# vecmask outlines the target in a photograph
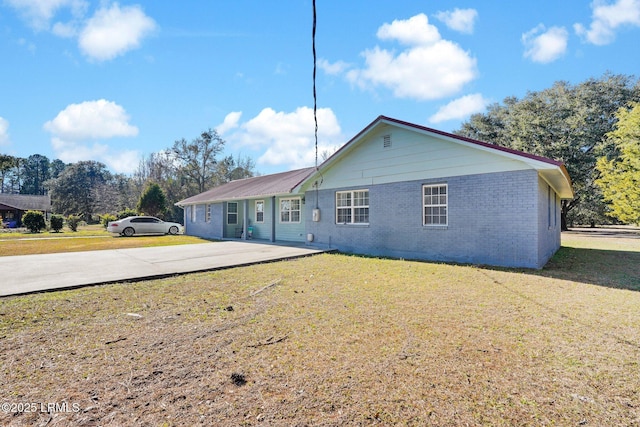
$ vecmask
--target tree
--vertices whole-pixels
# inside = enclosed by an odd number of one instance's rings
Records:
[[[59,159],[55,159],[50,163],[50,167],[49,176],[52,178],[56,178],[63,172],[67,165]]]
[[[640,224],[640,103],[635,103],[629,109],[621,108],[617,114],[618,120],[614,130],[607,134],[608,139],[620,154],[615,158],[601,157],[596,164],[600,175],[596,183],[601,189],[605,200],[610,208],[608,214],[623,222],[629,223]]]
[[[15,163],[15,157],[8,155],[0,154],[0,193],[9,192],[6,184],[5,184],[10,173],[14,167]]]
[[[53,211],[60,214],[67,216],[71,214],[77,214],[83,216],[88,221],[94,213],[99,212],[96,208],[96,200],[95,189],[106,183],[111,179],[111,175],[104,164],[96,161],[81,161],[74,164],[68,165],[65,169],[58,177],[47,182],[51,197]]]
[[[50,178],[50,162],[47,157],[39,154],[35,154],[28,157],[23,164],[23,180],[20,192],[21,194],[40,195],[45,195],[46,191],[44,183]]]
[[[602,78],[589,80],[574,86],[566,82],[556,82],[551,88],[536,92],[530,92],[522,99],[511,97],[505,99],[502,105],[496,104],[490,106],[485,114],[475,114],[455,133],[472,138],[563,161],[571,177],[576,197],[572,201],[563,200],[561,215],[563,231],[567,229],[567,222],[607,222],[605,214],[606,207],[599,187],[595,185],[595,167],[598,157],[615,155],[615,147],[606,141],[605,135],[612,130],[617,120],[616,115],[617,110],[631,101],[640,101],[640,81],[621,75],[605,74]]]
[[[167,209],[167,203],[165,194],[157,183],[151,182],[143,193],[137,205],[138,212],[153,216],[163,216]]]
[[[247,157],[240,157],[236,160],[233,155],[229,155],[219,162],[217,164],[213,185],[219,185],[234,180],[242,179],[254,176],[255,164],[251,158]]]
[[[0,154],[0,192],[14,194],[20,193],[22,182],[23,166],[26,160],[22,158]]]
[[[33,233],[39,233],[41,230],[46,228],[46,225],[43,213],[39,211],[35,211],[29,210],[23,215],[22,220],[22,224],[26,227]]]
[[[93,211],[98,212],[114,214],[124,209],[134,206],[139,198],[139,193],[134,185],[134,180],[130,177],[120,174],[108,175],[106,182],[98,183],[92,190],[91,196],[93,200]]]
[[[184,138],[175,142],[172,148],[172,152],[182,168],[182,173],[192,182],[196,185],[197,192],[202,192],[206,190],[208,186],[213,184],[212,180],[215,175],[215,169],[217,162],[216,156],[223,150],[225,142],[214,129],[209,129],[201,134],[199,137],[194,139],[189,143]]]

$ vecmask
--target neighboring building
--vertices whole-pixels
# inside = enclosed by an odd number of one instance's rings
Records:
[[[50,196],[12,194],[0,193],[0,222],[6,226],[12,227],[17,227],[21,226],[21,218],[27,211],[32,210],[43,212],[45,218],[49,218],[52,209],[51,204]]]
[[[571,182],[563,163],[386,117],[380,116],[318,167],[233,181],[176,203],[184,209],[186,234],[215,239],[240,238],[264,239],[273,242],[300,242],[356,254],[516,267],[542,268],[560,246],[560,200],[574,198]]]

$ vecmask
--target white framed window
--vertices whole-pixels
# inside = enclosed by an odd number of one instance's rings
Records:
[[[255,219],[256,223],[263,223],[264,221],[264,202],[263,200],[259,200],[255,202]]]
[[[206,207],[206,211],[205,218],[206,222],[211,222],[211,204],[207,204]]]
[[[227,207],[227,224],[237,224],[238,222],[238,203],[236,202],[228,202]]]
[[[336,192],[336,224],[369,224],[369,192],[368,188],[363,190],[344,191]]]
[[[438,184],[434,185],[423,185],[423,226],[444,226],[448,225],[448,191],[447,184]]]
[[[280,199],[280,222],[285,223],[300,223],[300,212],[301,202],[300,198],[290,198],[286,199]]]
[[[196,206],[198,205],[191,205],[190,212],[191,210],[191,222],[196,222]]]

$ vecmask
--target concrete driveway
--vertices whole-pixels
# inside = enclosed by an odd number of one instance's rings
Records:
[[[0,257],[0,296],[4,296],[122,281],[156,278],[184,273],[213,270],[217,269],[299,257],[322,252],[324,250],[301,246],[286,246],[263,243],[231,241],[160,247],[78,252],[70,253],[35,255]]]

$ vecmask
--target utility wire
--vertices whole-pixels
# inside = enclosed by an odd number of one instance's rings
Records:
[[[316,35],[316,4],[315,0],[312,1],[313,13],[312,40],[313,60],[313,93],[314,105],[313,109],[314,117],[315,131],[314,129],[315,145],[315,163],[316,171],[318,168],[318,131],[317,108],[316,81],[316,64],[317,60],[316,53],[315,41]]]

